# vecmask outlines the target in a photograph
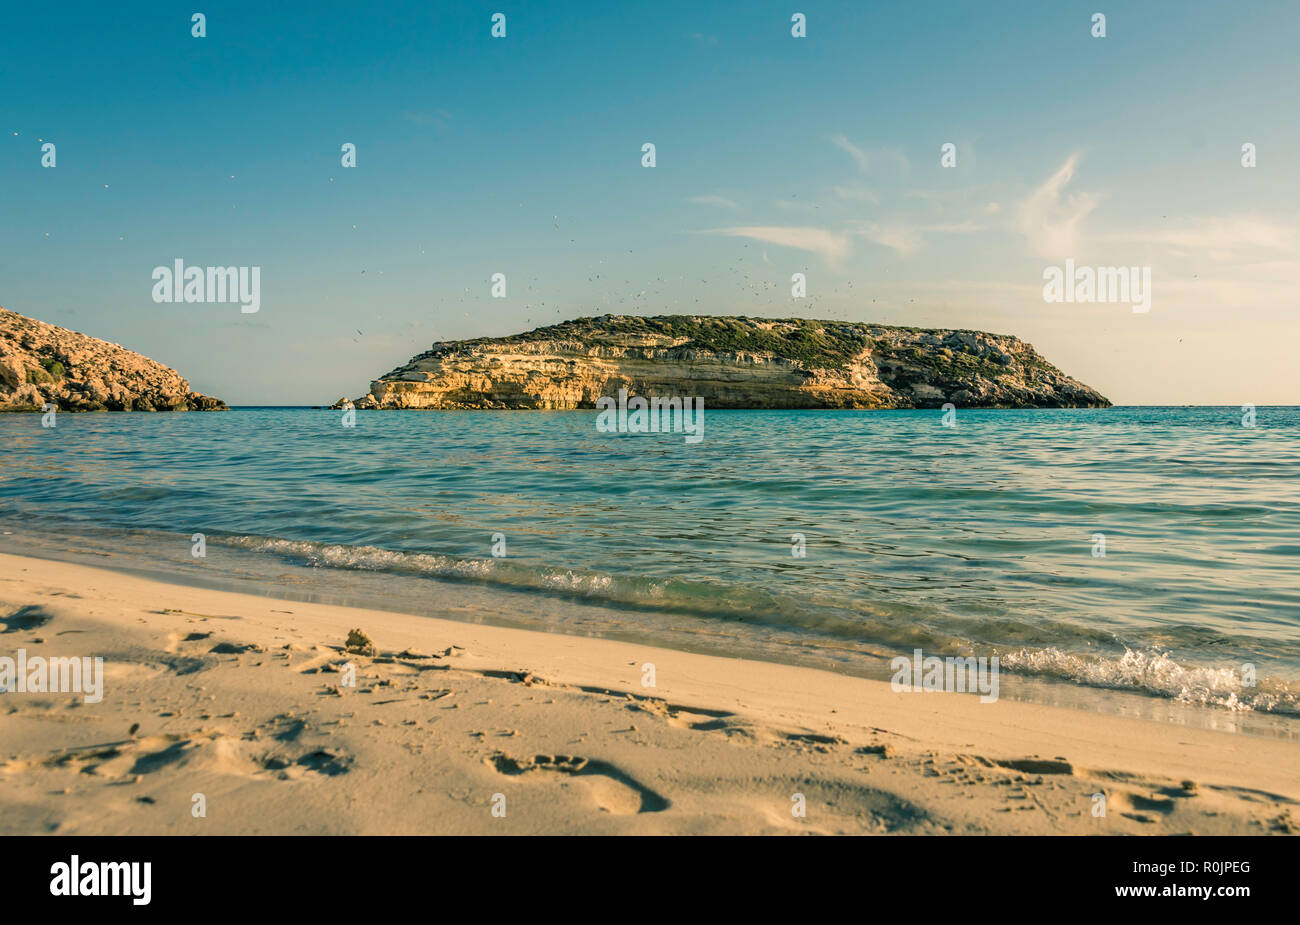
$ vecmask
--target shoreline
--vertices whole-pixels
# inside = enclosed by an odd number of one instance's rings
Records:
[[[50,560],[0,554],[3,654],[103,656],[105,674],[103,702],[90,705],[74,694],[4,694],[0,750],[4,833],[674,833],[1257,834],[1295,831],[1300,743],[1006,699],[986,704],[962,694],[892,692],[888,683],[810,668],[690,653],[612,640],[210,590]],[[357,626],[375,641],[377,658],[341,652],[348,631]],[[355,665],[356,687],[340,686],[339,665]],[[207,816],[191,815],[194,795],[205,797]],[[804,794],[806,817],[791,814],[795,794]],[[495,795],[504,797],[505,817],[492,815]],[[1104,793],[1106,815],[1092,812]],[[651,664],[655,687],[642,686]]]
[[[161,546],[178,537],[165,531],[97,532],[82,524],[75,534],[44,528],[37,533],[16,522],[0,520],[0,552],[111,571],[147,580],[284,601],[316,603],[529,630],[611,640],[653,648],[817,669],[853,677],[879,680],[893,677],[892,659],[914,650],[877,642],[812,635],[777,625],[757,625],[661,611],[653,606],[636,607],[621,601],[445,574],[436,575],[312,565],[283,561],[272,566],[259,554],[208,537],[207,555],[199,561],[189,555],[188,539],[166,553]],[[1027,673],[1002,665],[1000,698],[1138,718],[1176,725],[1290,739],[1300,742],[1300,725],[1292,712],[1225,708],[1221,703],[1171,697],[1169,691],[1083,683],[1073,678]]]

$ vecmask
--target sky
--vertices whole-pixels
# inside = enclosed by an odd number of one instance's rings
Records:
[[[570,318],[609,313],[801,317],[985,330],[1023,337],[1060,368],[1121,404],[1300,404],[1300,168],[1300,14],[1293,0],[1138,2],[693,2],[194,3],[9,4],[0,33],[0,306],[126,346],[179,370],[195,389],[239,405],[320,404],[365,393],[370,382],[440,340],[509,334]],[[245,315],[235,303],[155,303],[153,269],[179,259],[192,266],[260,266],[261,310]],[[1151,268],[1150,312],[1123,303],[1045,302],[1044,271],[1073,264]],[[793,273],[806,274],[807,298],[791,297]],[[793,13],[804,13],[807,37],[791,36]],[[491,296],[494,273],[505,274],[506,298]],[[356,145],[356,167],[342,166],[342,145]],[[194,12],[205,14],[206,36],[192,36]],[[491,36],[496,12],[505,14],[505,38]],[[955,145],[955,167],[941,164],[942,145]],[[1105,13],[1105,37],[1094,37],[1093,13]],[[643,144],[655,144],[655,167],[643,167]],[[43,144],[55,144],[55,166],[43,167]],[[1243,144],[1255,145],[1255,167],[1243,167]]]

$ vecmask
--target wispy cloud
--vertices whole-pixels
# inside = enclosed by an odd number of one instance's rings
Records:
[[[848,255],[850,249],[849,238],[845,235],[814,227],[754,226],[709,229],[701,233],[750,238],[767,243],[810,252],[821,256],[827,263],[834,264]]]
[[[1063,165],[1021,204],[1017,219],[1017,228],[1026,238],[1032,249],[1041,256],[1054,257],[1068,256],[1077,253],[1079,231],[1084,220],[1096,207],[1098,199],[1095,195],[1083,193],[1064,196],[1064,190],[1074,177],[1078,162],[1078,155],[1071,155]]]
[[[831,141],[837,146],[848,153],[856,163],[860,171],[865,174],[868,170],[869,160],[868,156],[866,152],[849,141],[845,135],[838,134],[831,137]]]
[[[983,226],[971,221],[965,221],[956,223],[920,224],[858,222],[852,232],[873,242],[890,248],[902,255],[910,255],[925,246],[927,236],[934,234],[971,234],[984,230]]]
[[[1257,257],[1259,251],[1295,252],[1300,249],[1300,232],[1296,222],[1281,222],[1252,214],[1191,219],[1167,228],[1117,233],[1105,236],[1105,240],[1126,243],[1140,243],[1160,246],[1179,256],[1191,256],[1219,260],[1233,260],[1243,256]]]
[[[688,197],[687,201],[698,204],[715,206],[735,210],[740,210],[740,205],[734,201],[726,197],[715,194]]]

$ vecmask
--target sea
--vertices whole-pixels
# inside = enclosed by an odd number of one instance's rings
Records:
[[[958,410],[946,423],[942,411],[705,411],[703,440],[688,443],[681,433],[605,433],[596,427],[597,412],[355,411],[297,408],[238,408],[222,413],[58,414],[51,428],[37,415],[0,415],[0,551],[96,565],[186,584],[614,639],[887,678],[897,656],[998,656],[1004,696],[1228,729],[1294,737],[1300,700],[1300,407],[1259,407],[1251,422],[1239,407],[1123,407],[1106,409]]]

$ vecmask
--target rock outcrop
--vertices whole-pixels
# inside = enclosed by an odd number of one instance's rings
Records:
[[[172,369],[117,345],[61,328],[0,308],[0,411],[40,411],[48,403],[64,411],[147,411],[226,410],[227,405],[220,400],[191,391],[186,380]]]
[[[601,396],[615,397],[625,387],[631,395],[701,397],[709,409],[847,408],[852,409],[937,408],[949,401],[958,407],[1108,407],[1111,403],[1097,391],[1063,374],[1018,338],[969,330],[931,330],[834,321],[697,316],[606,316],[573,320],[520,335],[440,343],[372,383],[370,393],[354,401],[356,408],[410,409],[592,409]]]

